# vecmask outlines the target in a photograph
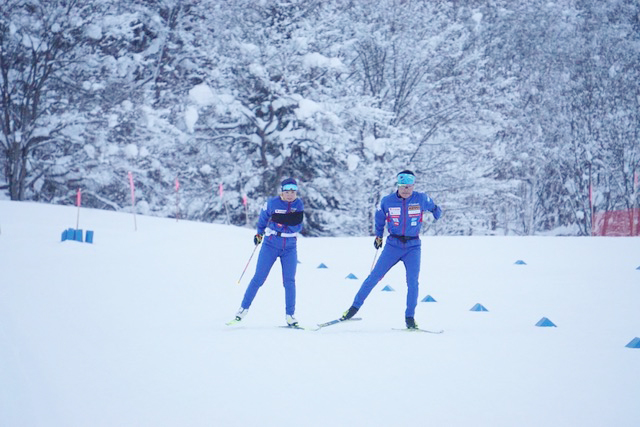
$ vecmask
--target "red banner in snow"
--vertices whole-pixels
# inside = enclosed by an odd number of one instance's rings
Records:
[[[595,236],[640,236],[640,209],[630,209],[626,210],[621,210],[601,212],[594,213],[593,222],[593,229],[592,234]]]

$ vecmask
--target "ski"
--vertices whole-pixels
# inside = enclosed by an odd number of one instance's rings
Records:
[[[290,329],[305,330],[309,330],[307,329],[314,330],[303,326],[297,325],[298,326],[290,325],[283,325],[278,327],[280,327],[281,328]]]
[[[421,332],[435,334],[440,334],[444,332],[444,330],[440,330],[436,331],[432,330],[428,330],[419,328],[411,328],[413,329],[405,328],[392,328],[392,330],[410,332]]]
[[[340,319],[336,319],[328,322],[322,323],[317,325],[319,330],[320,329],[329,326],[344,322],[357,321],[362,320],[362,318],[352,318],[344,320]]]
[[[310,330],[317,330],[314,328],[308,328],[303,326],[297,325],[299,326],[286,325],[282,325],[277,327],[289,329]],[[239,320],[233,319],[230,321],[225,323],[225,325],[230,326],[234,326],[239,324],[242,322]]]

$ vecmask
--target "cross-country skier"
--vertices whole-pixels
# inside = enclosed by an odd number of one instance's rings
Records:
[[[407,328],[412,329],[418,328],[414,318],[418,296],[420,264],[421,260],[421,242],[419,236],[422,223],[423,212],[427,211],[431,212],[436,221],[441,217],[442,211],[426,193],[414,192],[415,174],[409,170],[404,170],[397,175],[397,191],[386,196],[381,200],[375,215],[375,235],[374,246],[377,250],[382,246],[385,223],[387,224],[389,235],[383,250],[372,271],[362,284],[351,306],[340,319],[347,320],[353,317],[361,307],[372,290],[387,272],[399,261],[403,261],[406,271],[406,278],[408,287],[406,304],[405,319]]]
[[[264,242],[259,254],[255,273],[247,288],[239,310],[236,314],[235,321],[241,321],[246,315],[259,289],[266,280],[275,261],[279,257],[281,262],[285,295],[286,322],[290,326],[295,327],[300,326],[294,317],[296,298],[295,278],[297,265],[297,235],[301,231],[304,212],[304,206],[302,200],[297,197],[298,186],[296,180],[292,178],[287,178],[281,182],[281,191],[279,196],[271,198],[267,201],[261,210],[257,224],[257,232],[253,239],[256,246]]]

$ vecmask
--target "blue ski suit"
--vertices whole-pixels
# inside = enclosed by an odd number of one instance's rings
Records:
[[[265,282],[272,267],[278,257],[280,257],[285,291],[285,306],[287,315],[293,315],[295,311],[296,294],[295,279],[297,264],[297,233],[301,231],[304,211],[303,202],[298,198],[291,202],[284,201],[281,197],[275,197],[268,200],[261,210],[257,224],[257,234],[264,234],[264,238],[257,262],[256,271],[246,290],[241,306],[244,310],[249,308],[259,289]]]
[[[405,264],[406,278],[408,289],[407,293],[405,317],[414,317],[417,304],[419,288],[419,277],[421,257],[421,242],[419,236],[422,223],[422,218],[425,211],[431,212],[436,220],[441,217],[442,211],[426,193],[414,192],[405,200],[396,192],[382,198],[375,215],[375,236],[382,238],[385,225],[387,223],[389,235],[382,252],[372,271],[362,284],[356,296],[352,305],[357,308],[361,307],[372,290],[390,269],[401,260]]]

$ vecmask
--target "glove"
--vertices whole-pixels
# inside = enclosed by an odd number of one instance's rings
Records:
[[[440,207],[436,205],[433,211],[432,212],[434,219],[437,220],[442,216],[442,211]]]
[[[263,234],[256,234],[253,239],[254,243],[256,246],[260,244],[262,244],[261,243],[263,239]]]
[[[378,249],[382,246],[383,242],[383,241],[382,237],[376,237],[374,241],[374,246],[377,250]]]

